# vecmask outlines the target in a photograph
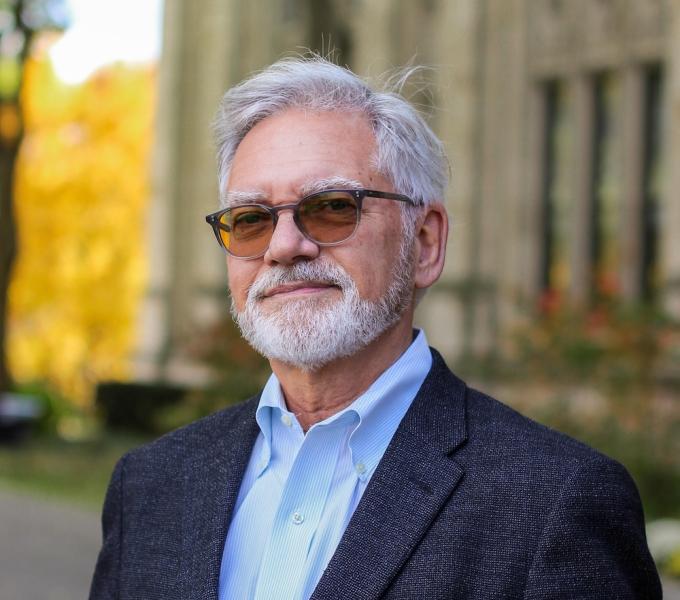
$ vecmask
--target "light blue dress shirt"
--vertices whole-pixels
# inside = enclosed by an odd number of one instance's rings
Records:
[[[272,374],[264,389],[255,416],[261,431],[256,441],[243,479],[223,552],[219,584],[219,600],[299,600],[309,598],[325,570],[374,471],[402,419],[430,370],[432,359],[424,332],[420,331],[405,353],[373,383],[370,388],[345,409],[314,425],[305,434],[293,413],[288,410],[277,378]]]

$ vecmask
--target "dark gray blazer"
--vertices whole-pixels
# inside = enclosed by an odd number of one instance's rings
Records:
[[[433,350],[434,366],[395,434],[314,593],[312,599],[481,599],[661,599],[660,583],[646,544],[641,504],[634,483],[621,465],[569,438],[529,420],[491,398],[469,388],[449,371],[439,354]],[[115,468],[102,514],[104,538],[91,589],[90,599],[187,600],[216,599],[222,551],[239,485],[258,432],[254,416],[258,400],[254,398],[188,426],[124,456]]]

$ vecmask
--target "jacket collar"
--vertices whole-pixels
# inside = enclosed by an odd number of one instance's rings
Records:
[[[182,529],[182,559],[179,579],[182,584],[182,598],[189,600],[217,600],[219,574],[224,544],[239,490],[242,477],[247,465],[259,430],[254,417],[259,395],[236,408],[219,413],[213,417],[217,421],[211,429],[213,434],[206,439],[201,453],[187,461],[184,470],[182,520],[179,525]]]
[[[453,492],[463,475],[463,469],[450,455],[466,441],[466,385],[449,371],[439,353],[433,350],[433,367],[390,443],[369,484],[329,564],[311,598],[317,600],[342,598],[367,599],[380,597],[424,535],[431,523]]]

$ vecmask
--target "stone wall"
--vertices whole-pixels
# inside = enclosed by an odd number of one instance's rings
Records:
[[[209,126],[222,93],[250,72],[268,64],[286,52],[339,47],[339,61],[368,77],[412,61],[432,68],[423,73],[426,89],[409,89],[448,148],[453,180],[446,200],[453,223],[444,278],[423,300],[417,315],[432,343],[453,359],[465,353],[489,353],[501,348],[504,334],[519,320],[527,316],[544,290],[546,266],[546,128],[550,126],[547,84],[558,82],[567,108],[563,117],[569,141],[559,168],[567,242],[564,271],[568,271],[566,294],[571,302],[585,304],[592,298],[593,182],[597,148],[592,141],[598,118],[596,96],[604,73],[615,82],[616,100],[608,158],[619,195],[614,216],[620,293],[629,300],[640,299],[644,252],[639,221],[645,198],[645,82],[650,65],[659,67],[663,76],[663,132],[658,254],[658,294],[667,307],[680,316],[680,241],[671,228],[680,222],[679,174],[672,166],[680,149],[680,0],[208,0],[198,3],[166,0],[166,46],[162,62],[154,175],[155,197],[150,225],[152,278],[140,325],[139,376],[190,379],[201,376],[181,352],[184,340],[197,327],[227,313],[225,262],[202,216],[217,206],[215,164]]]

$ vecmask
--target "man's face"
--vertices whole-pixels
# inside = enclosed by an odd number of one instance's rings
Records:
[[[257,198],[258,203],[274,205],[294,203],[311,190],[317,191],[320,183],[327,181],[337,182],[329,187],[346,187],[342,182],[354,182],[362,187],[384,191],[394,191],[389,181],[374,170],[371,162],[375,149],[374,135],[364,117],[353,113],[317,112],[290,109],[261,121],[248,133],[236,151],[228,184],[228,194]],[[281,273],[290,273],[293,268],[304,269],[302,263],[318,265],[324,264],[342,269],[355,284],[357,300],[375,303],[394,293],[395,271],[402,240],[401,213],[399,203],[390,200],[369,198],[365,201],[358,230],[353,238],[338,246],[320,247],[305,238],[294,223],[292,211],[281,212],[268,250],[262,258],[247,261],[228,256],[229,281],[235,313],[243,313],[247,303],[248,292],[256,281]],[[283,285],[265,286],[259,297],[249,300],[256,305],[258,317],[275,317],[293,306],[304,311],[331,309],[345,298],[342,286],[314,276],[314,269],[293,271],[301,273]],[[398,293],[402,296],[392,309],[401,312],[404,302],[409,303],[412,289],[407,271],[408,286],[402,285]],[[337,323],[319,321],[318,326],[337,329]],[[410,263],[399,265],[400,270],[410,271]]]

